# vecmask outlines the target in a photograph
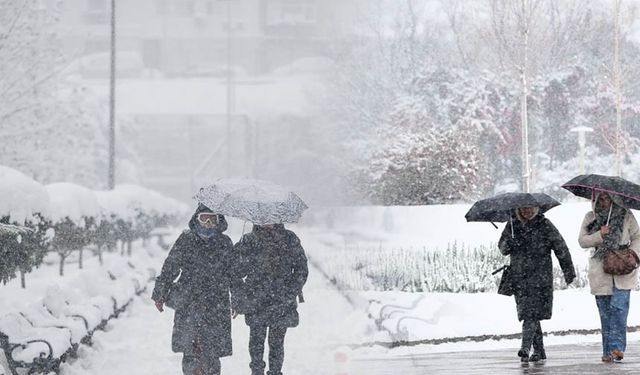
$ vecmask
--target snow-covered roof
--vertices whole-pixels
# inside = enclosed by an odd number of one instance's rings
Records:
[[[55,222],[68,217],[74,222],[79,223],[83,220],[83,217],[98,217],[101,211],[101,207],[97,199],[95,194],[92,190],[76,184],[63,182],[65,183],[53,183],[45,186],[48,191],[51,203],[51,210],[49,217]]]
[[[131,115],[167,114],[178,115],[213,115],[226,113],[227,103],[227,88],[224,79],[200,78],[194,79],[151,80],[123,79],[118,82],[117,91],[118,114]],[[272,79],[257,79],[238,81],[235,85],[235,113],[244,114],[250,117],[260,117],[278,115],[304,115],[309,113],[309,100],[306,94],[318,83],[316,79],[309,75]],[[101,81],[92,86],[97,92],[106,94],[108,91]]]
[[[10,222],[24,223],[26,220],[31,218],[33,214],[37,213],[48,214],[50,206],[49,196],[44,186],[22,173],[9,167],[0,166],[0,216],[10,216]]]

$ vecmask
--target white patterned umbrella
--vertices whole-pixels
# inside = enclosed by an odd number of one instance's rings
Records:
[[[246,220],[259,225],[285,223],[296,223],[300,218],[304,210],[309,208],[297,194],[279,185],[266,181],[250,179],[221,179],[211,185],[202,187],[194,197],[197,201],[217,213]]]

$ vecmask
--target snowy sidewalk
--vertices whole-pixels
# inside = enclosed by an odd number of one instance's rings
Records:
[[[181,355],[171,352],[171,334],[173,318],[173,310],[167,310],[163,313],[158,313],[147,294],[143,294],[142,299],[137,299],[123,316],[109,324],[106,332],[98,332],[94,337],[94,347],[83,346],[79,352],[79,357],[73,364],[63,364],[61,375],[111,375],[115,374],[156,375],[173,375],[181,373]],[[363,335],[369,322],[363,312],[354,311],[344,298],[327,282],[315,268],[311,268],[308,282],[305,288],[306,303],[301,304],[299,308],[301,325],[288,332],[285,344],[286,355],[284,373],[292,375],[305,374],[334,375],[334,347],[344,343],[355,343],[364,341]],[[236,375],[249,373],[248,330],[242,317],[238,317],[233,324],[233,356],[222,359],[223,374],[231,374]]]
[[[546,350],[549,360],[539,363],[521,364],[516,356],[516,349],[511,348],[507,349],[478,351],[462,351],[449,353],[421,354],[401,354],[401,351],[381,351],[378,355],[352,361],[349,375],[386,375],[401,374],[405,375],[440,374],[454,375],[459,374],[477,375],[496,374],[552,374],[556,375],[571,374],[640,374],[640,342],[636,341],[630,341],[627,349],[627,358],[620,364],[609,364],[600,362],[601,348],[599,343],[547,346]]]

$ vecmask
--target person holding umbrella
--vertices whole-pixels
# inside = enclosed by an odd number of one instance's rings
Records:
[[[299,323],[296,297],[302,302],[302,290],[308,275],[307,259],[299,239],[292,231],[286,230],[283,224],[267,224],[263,225],[254,225],[252,232],[244,235],[234,247],[234,252],[237,257],[236,268],[240,274],[235,276],[245,280],[239,288],[233,290],[234,302],[238,313],[245,314],[245,323],[250,327],[249,350],[251,359],[250,366],[253,375],[263,375],[266,364],[263,359],[265,343],[268,333],[269,355],[269,368],[268,375],[281,375],[284,359],[284,340],[288,328],[296,327]]]
[[[551,252],[553,252],[558,260],[567,285],[572,283],[576,276],[571,256],[564,240],[560,233],[552,223],[540,211],[539,207],[529,206],[515,209],[509,223],[505,226],[498,245],[499,249],[503,255],[509,255],[513,288],[519,322],[522,321],[522,338],[521,347],[517,354],[522,362],[537,361],[546,359],[546,353],[544,348],[542,331],[540,321],[550,319],[552,315],[553,291],[553,272]],[[530,355],[531,346],[534,352]]]
[[[637,252],[640,247],[640,229],[632,212],[626,207],[630,206],[636,208],[640,207],[640,203],[635,198],[640,190],[640,186],[618,177],[595,175],[580,175],[562,186],[578,196],[591,197],[592,210],[586,213],[581,225],[578,241],[581,247],[591,250],[588,269],[588,276],[591,292],[595,297],[600,317],[603,351],[602,362],[618,362],[623,359],[626,346],[627,319],[630,300],[630,290],[638,288],[638,276],[637,272],[638,258]],[[618,257],[619,251],[625,251],[632,255],[630,266],[618,271],[609,267],[608,255]]]
[[[510,256],[510,280],[517,308],[518,319],[522,322],[522,342],[518,355],[522,362],[537,361],[546,359],[540,320],[550,319],[552,315],[553,289],[553,272],[551,255],[553,251],[558,260],[567,284],[572,283],[576,276],[571,256],[564,240],[554,225],[542,213],[560,204],[556,200],[545,194],[537,193],[506,193],[494,197],[476,202],[466,215],[467,221],[507,222],[499,241],[498,247],[502,254]]]
[[[222,233],[227,229],[227,223],[224,216],[216,214],[204,205],[200,204],[189,222],[189,228],[180,235],[171,249],[160,274],[157,278],[152,296],[158,311],[163,312],[165,304],[175,310],[172,344],[173,351],[183,353],[182,370],[184,375],[221,375],[220,357],[230,356],[232,352],[230,291],[232,286],[231,255],[233,244],[230,238]]]
[[[239,281],[232,284],[232,305],[236,314],[244,314],[246,324],[250,327],[249,350],[251,359],[250,366],[253,375],[263,375],[266,364],[263,359],[265,343],[268,335],[269,355],[269,375],[281,375],[284,359],[284,341],[287,330],[300,324],[297,308],[297,299],[302,302],[302,289],[307,280],[308,270],[306,255],[298,237],[291,231],[284,228],[284,223],[296,223],[307,206],[298,195],[286,188],[267,181],[247,179],[222,179],[202,188],[193,198],[221,213],[253,223],[252,232],[243,235],[234,248],[233,279]]]

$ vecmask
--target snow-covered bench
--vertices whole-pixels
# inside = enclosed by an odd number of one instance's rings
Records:
[[[69,330],[71,334],[71,341],[76,351],[80,343],[88,344],[90,341],[90,333],[86,326],[86,322],[83,318],[77,317],[56,317],[41,303],[34,303],[27,306],[20,311],[20,315],[21,315],[30,322],[33,327],[48,327],[65,328]]]
[[[0,317],[0,344],[12,375],[18,375],[18,368],[28,369],[28,374],[39,373],[47,374],[52,371],[57,373],[61,362],[65,360],[67,356],[74,354],[75,350],[71,340],[71,331],[65,327],[35,327],[19,313],[10,313]]]
[[[59,286],[55,285],[47,288],[42,303],[53,316],[60,319],[65,318],[78,318],[83,319],[87,332],[92,333],[97,329],[107,323],[103,321],[103,315],[99,307],[95,306],[88,298],[84,298],[62,290]]]

